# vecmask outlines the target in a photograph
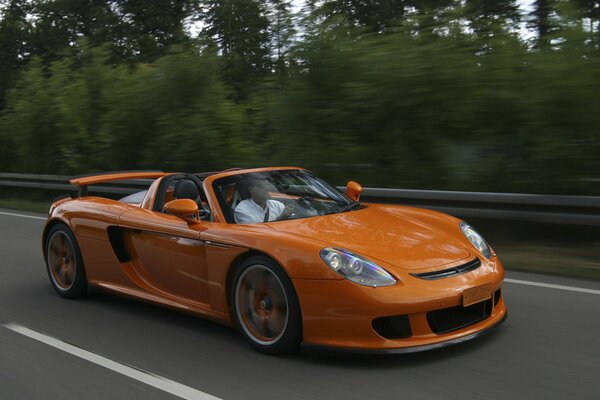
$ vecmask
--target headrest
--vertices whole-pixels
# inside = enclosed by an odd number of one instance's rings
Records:
[[[188,199],[195,200],[199,197],[199,192],[196,184],[192,181],[187,179],[183,179],[176,184],[174,192],[174,197],[177,199]]]

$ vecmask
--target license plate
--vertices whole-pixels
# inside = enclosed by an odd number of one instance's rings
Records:
[[[485,284],[470,288],[463,291],[463,308],[471,305],[491,298],[492,294],[491,288],[489,284]]]

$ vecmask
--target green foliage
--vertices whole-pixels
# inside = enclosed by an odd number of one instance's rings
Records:
[[[94,164],[94,159],[97,155],[97,139],[94,135],[99,112],[105,107],[103,96],[103,87],[109,80],[100,67],[104,57],[100,49],[86,54],[82,52],[81,57],[86,59],[81,69],[74,69],[71,59],[53,62],[47,72],[40,61],[35,61],[32,67],[24,73],[13,93],[2,119],[3,130],[10,133],[17,146],[17,163],[12,168],[25,167],[32,172],[45,173],[60,173],[74,171]]]
[[[203,33],[209,40],[214,41],[222,55],[223,61],[223,77],[226,83],[233,88],[237,99],[244,99],[258,79],[263,77],[271,70],[271,62],[269,48],[269,22],[267,18],[265,6],[262,2],[254,0],[204,0],[203,18],[206,23]]]
[[[383,32],[392,27],[396,26],[406,12],[406,7],[412,5],[410,1],[400,0],[334,0],[323,2],[318,12],[325,20],[326,24],[335,23],[341,23],[350,27],[363,27],[370,32]],[[423,2],[414,2],[420,4]]]
[[[193,0],[113,0],[117,10],[117,14],[120,19],[116,25],[121,31],[121,37],[127,41],[116,41],[124,57],[137,61],[151,62],[166,54],[166,50],[170,45],[185,44],[189,40],[185,33],[184,22],[186,18],[193,16],[197,9],[197,2]]]
[[[274,65],[276,72],[280,77],[284,75],[288,67],[293,61],[290,52],[293,37],[297,32],[294,26],[291,10],[291,2],[288,0],[270,0],[267,9],[269,18],[271,22],[270,27],[270,33],[273,51]]]
[[[25,62],[27,57],[22,55],[29,54],[29,49],[27,43],[27,38],[30,33],[30,27],[26,20],[29,7],[25,0],[11,0],[5,5],[0,22],[0,109],[4,108],[4,100],[6,92],[14,83],[21,67]]]
[[[338,184],[357,178],[363,185],[436,189],[584,194],[599,195],[600,147],[600,52],[598,26],[595,2],[536,1],[530,24],[540,34],[526,42],[515,31],[519,20],[514,0],[497,2],[440,0],[403,2],[355,0],[308,2],[297,33],[287,0],[205,0],[197,11],[193,2],[182,0],[148,8],[140,1],[94,1],[88,10],[83,3],[42,0],[23,2],[12,0],[3,10],[0,31],[2,52],[0,85],[7,91],[6,104],[0,114],[0,171],[71,174],[102,170],[149,168],[192,171],[280,164],[305,166]],[[26,4],[68,12],[58,25],[50,13],[35,26],[28,26],[23,10]],[[186,18],[203,18],[203,35],[195,41],[184,35]],[[97,19],[107,22],[104,28],[95,25]],[[170,9],[159,19],[159,8]]]
[[[284,157],[329,173],[338,183],[352,175],[371,185],[466,190],[516,191],[558,193],[598,193],[594,179],[599,169],[600,115],[594,111],[600,80],[598,60],[588,57],[575,32],[558,50],[528,52],[516,37],[509,34],[486,40],[493,51],[483,54],[476,52],[481,43],[469,35],[442,37],[432,40],[398,34],[362,38],[358,41],[337,39],[333,43],[326,38],[311,51],[307,60],[308,72],[299,73],[282,96],[276,114],[280,123],[275,130],[286,143],[280,150]],[[351,171],[334,165],[370,164]],[[297,148],[313,149],[309,156]]]
[[[116,1],[110,0],[32,0],[28,11],[29,21],[33,21],[30,27],[30,34],[27,40],[33,54],[46,64],[59,59],[65,55],[65,49],[76,46],[77,42],[83,37],[93,46],[108,44],[112,47],[118,41],[118,37],[122,30],[122,23],[114,10]]]
[[[11,169],[42,173],[76,173],[83,170],[95,170],[145,168],[187,169],[204,168],[225,168],[244,154],[244,143],[240,135],[240,116],[219,80],[215,57],[210,55],[199,56],[182,53],[167,56],[150,65],[141,64],[132,69],[107,65],[107,53],[97,49],[86,49],[79,55],[80,67],[74,69],[69,60],[51,63],[49,75],[38,62],[24,74],[1,120],[2,132],[10,132],[18,150],[17,161]]]

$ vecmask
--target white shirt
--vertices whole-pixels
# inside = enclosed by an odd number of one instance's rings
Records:
[[[285,208],[284,204],[276,200],[267,200],[266,203],[267,207],[263,209],[263,208],[250,198],[242,201],[237,205],[234,211],[234,216],[237,224],[243,224],[263,222],[268,207],[269,213],[268,221],[274,221],[281,215]]]

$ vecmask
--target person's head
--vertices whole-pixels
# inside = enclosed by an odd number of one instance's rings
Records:
[[[269,184],[266,179],[254,178],[250,178],[247,185],[252,199],[257,203],[262,205],[269,197]]]

